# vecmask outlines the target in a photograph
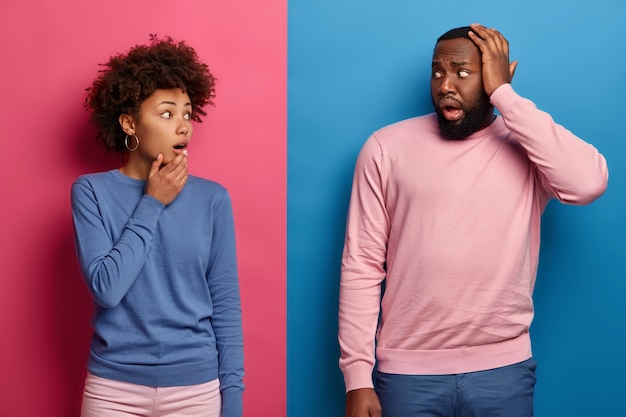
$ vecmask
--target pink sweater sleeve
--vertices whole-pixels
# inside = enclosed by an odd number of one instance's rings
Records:
[[[389,220],[384,202],[384,194],[382,184],[382,154],[378,141],[372,136],[364,145],[357,160],[354,176],[342,263],[342,275],[340,287],[339,322],[339,341],[341,352],[340,367],[343,372],[347,391],[359,388],[373,388],[372,376],[375,360],[375,336],[380,308],[381,284],[385,276],[386,249],[389,230]]]
[[[605,158],[591,145],[576,136],[562,126],[555,123],[549,114],[537,109],[534,103],[517,95],[510,84],[504,84],[492,94],[491,101],[500,112],[506,126],[510,130],[512,138],[516,139],[525,150],[538,171],[538,175],[541,184],[550,197],[554,197],[563,203],[579,205],[588,204],[604,193],[608,182],[608,170]]]

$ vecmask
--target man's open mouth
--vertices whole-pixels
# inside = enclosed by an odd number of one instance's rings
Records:
[[[443,98],[438,102],[441,113],[446,120],[451,121],[455,121],[459,120],[464,116],[464,112],[460,104],[456,100],[449,98]]]

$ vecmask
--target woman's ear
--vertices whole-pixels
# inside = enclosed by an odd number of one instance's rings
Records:
[[[124,113],[119,116],[119,122],[122,129],[127,135],[134,135],[135,133],[135,125],[134,120],[132,116],[126,113]]]

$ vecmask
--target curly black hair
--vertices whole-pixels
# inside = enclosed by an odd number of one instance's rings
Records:
[[[155,35],[150,35],[150,45],[136,45],[126,52],[112,56],[106,64],[101,64],[104,68],[90,87],[86,89],[85,107],[91,114],[90,119],[98,128],[97,139],[102,142],[107,150],[123,154],[127,152],[124,142],[125,135],[119,124],[119,116],[124,113],[138,115],[142,102],[149,97],[158,89],[180,88],[189,95],[192,105],[192,120],[199,122],[206,113],[203,109],[206,105],[213,105],[215,94],[215,78],[206,64],[202,63],[194,49],[183,42],[175,42],[170,36],[160,39]]]

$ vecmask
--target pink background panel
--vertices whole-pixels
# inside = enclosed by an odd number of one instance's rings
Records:
[[[3,1],[0,5],[0,92],[0,122],[3,128],[4,160],[0,163],[2,236],[0,294],[0,371],[0,416],[77,417],[88,352],[92,303],[78,270],[74,249],[69,198],[70,183],[80,174],[119,167],[120,157],[107,154],[98,142],[83,105],[85,89],[97,75],[98,64],[138,43],[147,43],[151,33],[187,41],[210,67],[218,79],[216,107],[208,107],[204,123],[196,125],[190,148],[191,173],[218,181],[230,190],[234,204],[242,295],[246,364],[244,416],[285,416],[285,372],[286,100],[286,1],[189,1],[180,3],[144,0],[99,2],[68,0],[61,2],[38,0],[29,2]]]

